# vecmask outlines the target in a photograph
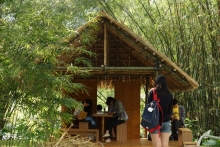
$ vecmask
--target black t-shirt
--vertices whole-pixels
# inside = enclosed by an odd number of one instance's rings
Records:
[[[170,117],[172,113],[173,103],[173,97],[171,93],[167,93],[166,95],[164,94],[157,93],[157,97],[161,100],[160,101],[159,103],[161,107],[163,112],[163,117],[162,115],[160,111],[160,119],[159,117],[160,122],[168,122],[170,121]],[[153,91],[152,88],[148,94],[148,98],[147,103],[151,103],[149,102],[153,101]],[[161,121],[162,119],[163,118],[163,121]]]
[[[84,111],[87,112],[87,116],[91,116],[92,114],[92,109],[90,105],[88,106],[84,106]]]

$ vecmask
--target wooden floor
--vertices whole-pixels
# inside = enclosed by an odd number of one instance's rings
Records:
[[[113,140],[112,139],[110,143],[106,143],[100,142],[98,146],[109,147],[153,147],[152,145],[152,141],[149,141],[145,138],[140,138],[142,139],[133,140],[129,140],[125,142],[118,142]],[[180,147],[182,146],[178,145],[178,141],[170,141],[169,143],[169,147]]]

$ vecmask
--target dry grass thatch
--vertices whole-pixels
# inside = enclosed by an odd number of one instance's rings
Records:
[[[68,128],[59,139],[60,140],[57,140],[47,143],[45,147],[104,147],[102,143],[100,142],[94,143],[96,142],[92,142],[90,138],[86,137],[80,137],[79,135],[75,136],[71,136],[67,134],[67,133]]]
[[[57,141],[48,143],[45,147],[104,147],[102,143],[100,142],[96,143],[92,142],[91,141],[89,138],[83,137],[82,138],[78,136],[67,136],[63,137],[63,136]]]

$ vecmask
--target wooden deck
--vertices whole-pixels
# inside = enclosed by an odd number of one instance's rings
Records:
[[[107,147],[153,147],[152,145],[152,141],[149,141],[145,138],[140,138],[142,139],[130,140],[124,142],[120,142],[112,140],[111,141],[110,143],[102,143],[102,146]],[[180,147],[182,146],[178,145],[178,141],[170,141],[169,143],[169,147]]]

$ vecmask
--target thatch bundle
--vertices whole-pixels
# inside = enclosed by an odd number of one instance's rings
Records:
[[[71,126],[67,129],[63,130],[63,134],[62,135],[59,139],[60,140],[55,140],[48,143],[47,143],[45,147],[104,147],[102,143],[100,142],[95,143],[91,141],[92,140],[88,137],[82,137],[78,135],[74,136],[68,135],[68,130],[73,126]]]
[[[62,139],[61,137],[58,141],[51,142],[46,145],[46,147],[103,147],[103,144],[100,142],[96,143],[92,142],[89,138],[86,137],[82,138],[84,137],[74,136],[67,136],[63,137],[62,135]]]
[[[102,143],[100,142],[96,143],[91,141],[88,137],[72,136],[71,136],[64,134],[59,140],[48,143],[47,144],[45,147],[104,147]]]

